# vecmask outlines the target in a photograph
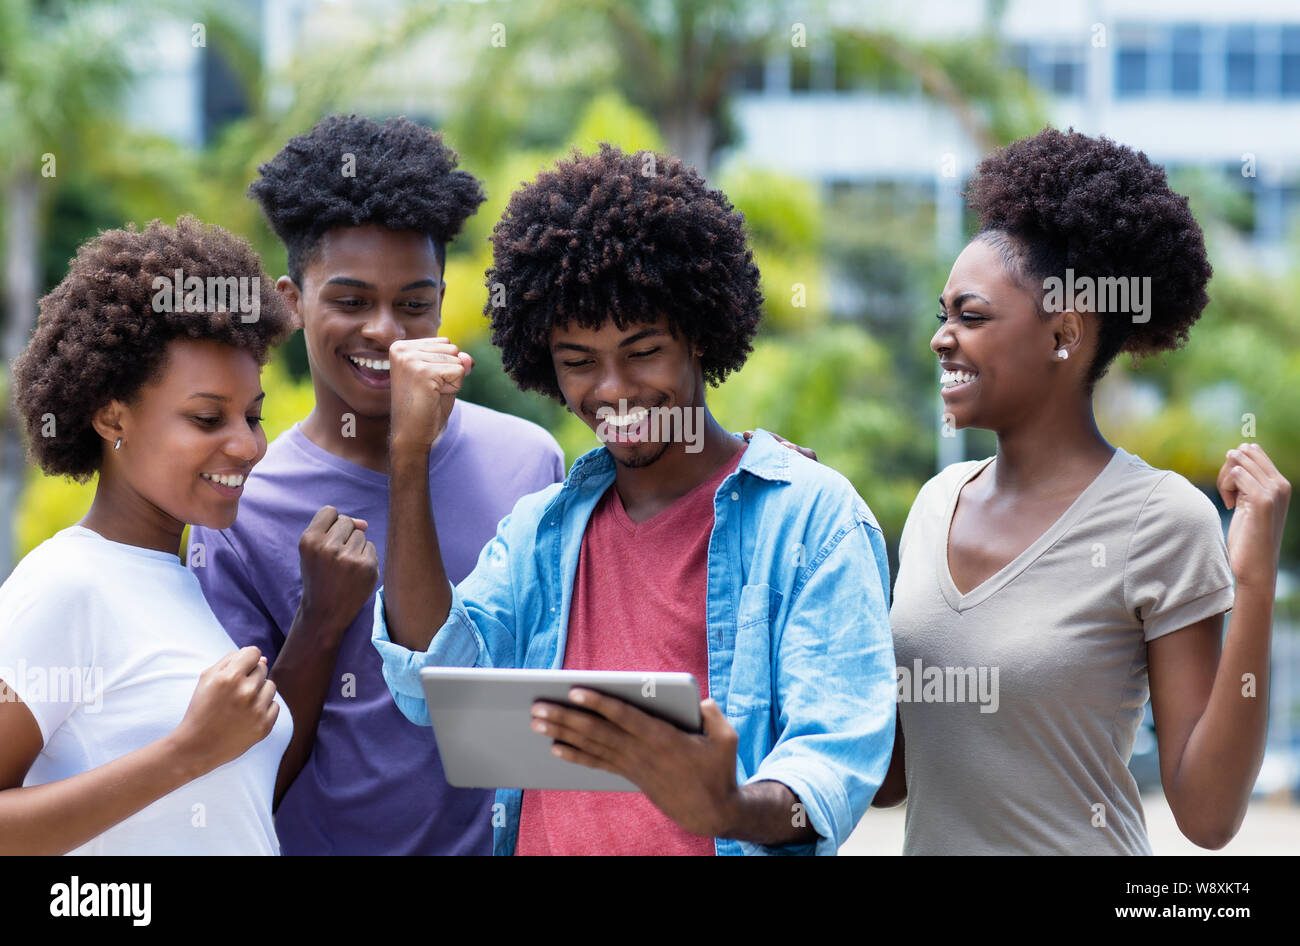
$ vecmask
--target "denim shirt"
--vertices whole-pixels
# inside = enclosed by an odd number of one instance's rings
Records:
[[[792,451],[762,429],[756,430],[736,470],[723,480],[714,496],[715,517],[707,559],[707,618],[708,690],[738,734],[737,784],[775,779],[799,797],[791,819],[811,826],[821,838],[813,844],[768,847],[732,839],[715,838],[716,854],[834,854],[865,813],[888,768],[894,739],[896,677],[888,608],[888,563],[883,536],[870,510],[842,474]],[[422,654],[393,643],[387,635],[381,588],[375,603],[373,641],[382,658],[382,672],[399,709],[415,724],[431,723],[418,674],[424,666],[562,668],[580,547],[589,516],[616,476],[612,456],[601,446],[577,459],[565,480],[522,498],[481,553],[474,571],[452,590],[451,614]],[[496,855],[514,853],[523,791],[499,789],[494,814]]]

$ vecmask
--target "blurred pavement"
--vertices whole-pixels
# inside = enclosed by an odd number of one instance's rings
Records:
[[[1181,834],[1163,794],[1159,792],[1142,796],[1148,834],[1155,855],[1300,855],[1300,806],[1261,799],[1253,800],[1241,829],[1235,838],[1219,852],[1198,847]],[[905,805],[890,809],[870,809],[839,853],[843,855],[897,855],[901,853],[904,833]]]

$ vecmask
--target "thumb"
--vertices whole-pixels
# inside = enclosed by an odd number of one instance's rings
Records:
[[[730,728],[720,707],[712,697],[701,701],[700,707],[703,733],[710,737],[721,734]]]

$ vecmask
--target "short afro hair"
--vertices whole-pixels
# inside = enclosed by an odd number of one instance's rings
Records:
[[[486,277],[490,295],[484,312],[491,317],[493,343],[501,349],[503,367],[520,389],[537,391],[563,401],[550,354],[550,329],[576,321],[581,327],[597,329],[611,317],[620,329],[666,315],[673,335],[680,334],[700,352],[704,379],[714,386],[745,363],[761,317],[760,276],[747,243],[744,218],[720,191],[709,189],[697,172],[677,159],[647,152],[628,154],[604,142],[597,154],[582,156],[577,150],[514,194],[492,234],[494,258]],[[493,305],[503,291],[505,305]]]
[[[1125,313],[1100,313],[1099,347],[1086,379],[1090,389],[1121,351],[1140,356],[1180,347],[1208,302],[1206,288],[1212,273],[1201,229],[1188,207],[1188,200],[1169,189],[1164,169],[1139,152],[1110,140],[1047,127],[1037,135],[1014,142],[980,162],[964,196],[980,220],[977,237],[995,246],[1019,283],[1042,293],[1044,280],[1053,276],[1064,279],[1069,268],[1076,277],[1151,277],[1149,321],[1137,324]]]
[[[394,231],[418,231],[433,239],[440,267],[445,267],[446,246],[485,199],[479,181],[467,172],[456,169],[459,156],[443,143],[441,134],[399,116],[381,124],[367,117],[332,115],[321,120],[308,133],[292,138],[274,158],[259,167],[261,177],[249,186],[249,195],[260,205],[272,229],[288,249],[289,276],[301,287],[302,270],[311,260],[323,234],[334,228],[376,224]]]
[[[176,338],[209,339],[246,350],[263,366],[272,348],[294,331],[290,314],[261,267],[260,259],[246,241],[216,226],[183,215],[172,228],[154,219],[142,233],[133,227],[106,231],[81,246],[64,279],[40,301],[38,324],[26,348],[13,363],[14,402],[27,430],[30,458],[49,475],[64,475],[83,482],[99,471],[103,441],[92,425],[94,413],[114,399],[130,403],[145,384],[159,376],[165,367],[167,343]],[[155,277],[173,278],[178,268],[186,279],[255,277],[259,308],[256,320],[245,322],[246,313],[235,311],[171,312],[154,310]],[[54,417],[56,437],[41,435],[49,417]],[[216,300],[208,300],[210,310],[216,308]]]

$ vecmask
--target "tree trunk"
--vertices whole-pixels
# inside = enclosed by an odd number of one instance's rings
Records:
[[[681,107],[659,118],[670,153],[696,169],[706,179],[711,170],[715,132],[712,120],[694,109]]]
[[[37,181],[31,169],[21,168],[14,172],[7,183],[5,194],[6,215],[4,329],[0,351],[5,372],[10,371],[12,362],[27,344],[37,311],[38,250],[39,242],[37,211]],[[13,411],[12,377],[0,413],[0,582],[8,577],[15,563],[15,528],[17,511],[27,467],[20,420]]]

